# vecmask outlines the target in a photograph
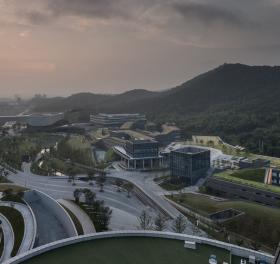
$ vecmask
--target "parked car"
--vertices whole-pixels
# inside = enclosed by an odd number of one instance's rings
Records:
[[[218,262],[217,263],[217,259],[216,255],[210,255],[209,260],[209,264],[217,264]]]

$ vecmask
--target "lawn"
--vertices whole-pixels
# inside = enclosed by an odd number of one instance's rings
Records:
[[[2,183],[0,183],[0,192],[2,192],[9,189],[13,191],[15,193],[22,192],[20,191],[25,191],[26,189],[26,188],[12,184]]]
[[[181,264],[197,264],[208,263],[210,254],[215,254],[217,257],[220,264],[224,261],[230,263],[230,255],[228,251],[215,247],[204,245],[198,245],[198,250],[184,249],[184,241],[173,240],[169,239],[134,237],[129,238],[115,238],[94,240],[65,247],[50,251],[34,258],[23,262],[27,264],[46,264],[50,263],[63,264],[79,263],[88,264],[94,263],[103,264],[146,264],[150,263],[157,264],[168,264],[172,263]]]
[[[154,182],[158,184],[159,186],[165,190],[172,191],[176,191],[180,190],[186,186],[182,183],[180,183],[176,184],[171,182],[171,177],[166,175],[165,176],[161,176],[156,178],[154,178]]]
[[[278,193],[280,194],[280,187],[272,185],[268,185],[261,182],[261,178],[260,171],[257,172],[254,178],[254,172],[247,172],[251,170],[246,170],[244,174],[242,171],[244,170],[236,171],[229,170],[217,173],[216,174],[215,172],[214,177],[220,178],[223,180],[229,181],[235,183],[249,186],[267,191]]]
[[[181,194],[167,197],[186,207],[204,216],[208,216],[208,214],[231,208],[246,213],[232,220],[226,221],[223,225],[230,231],[239,234],[252,240],[257,241],[272,249],[276,248],[279,242],[280,234],[280,210],[275,208],[268,207],[253,203],[242,201],[226,200],[228,201],[218,201],[211,199],[207,196],[196,194]]]
[[[15,256],[18,251],[22,241],[24,233],[24,220],[20,212],[15,209],[8,207],[0,206],[0,213],[4,215],[9,221],[11,224],[14,231],[15,237],[15,243],[12,252],[12,256]]]
[[[264,183],[265,171],[265,169],[239,169],[241,170],[236,170],[231,173],[231,176],[241,179],[257,182]]]
[[[166,181],[159,184],[159,186],[165,190],[170,191],[176,191],[180,190],[186,186],[183,184],[173,184],[170,182]]]
[[[31,168],[32,173],[44,176],[51,175],[55,173],[55,172],[59,172],[64,174],[67,175],[68,170],[70,167],[74,168],[77,174],[84,174],[85,172],[85,170],[77,167],[77,166],[70,164],[66,163],[66,162],[55,157],[45,156],[41,165],[41,167],[39,167],[39,165],[41,161],[37,162],[33,162]]]
[[[73,212],[62,204],[60,205],[64,208],[71,218],[74,224],[77,231],[78,235],[83,235],[84,233],[82,226],[79,220]]]

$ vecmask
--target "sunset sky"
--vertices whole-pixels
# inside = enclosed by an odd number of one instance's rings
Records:
[[[50,96],[57,95],[67,95],[78,92],[88,91],[98,93],[117,93],[128,90],[141,88],[152,90],[166,89],[177,85],[196,75],[226,62],[236,62],[261,65],[265,64],[274,65],[280,64],[280,0],[274,0],[122,0],[0,0],[0,97],[15,95],[30,96],[36,93],[44,93]]]

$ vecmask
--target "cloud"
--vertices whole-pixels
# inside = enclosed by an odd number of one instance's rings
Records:
[[[30,22],[33,24],[44,24],[50,22],[52,19],[53,15],[49,13],[44,13],[40,11],[37,11],[34,10],[26,12],[21,12],[21,14],[20,15],[25,18]]]
[[[60,17],[67,16],[75,16],[91,18],[100,18],[104,19],[119,18],[126,18],[130,17],[130,12],[128,9],[127,1],[123,0],[65,0],[42,0],[41,2],[44,6],[44,10],[33,10],[26,12],[26,9],[22,14],[25,18],[33,24],[42,24],[50,22]]]
[[[73,15],[93,17],[101,17],[108,18],[118,16],[126,16],[126,13],[120,7],[121,1],[117,0],[111,1],[113,0],[78,0],[80,1],[74,0],[49,0],[48,7],[50,11],[57,15]]]
[[[27,60],[7,60],[0,64],[0,73],[6,72],[21,73],[51,73],[55,71],[57,67],[56,68],[56,64],[52,62]]]
[[[219,22],[227,25],[238,26],[236,27],[242,26],[245,24],[249,24],[249,21],[243,17],[241,13],[237,14],[225,8],[219,7],[212,4],[200,3],[188,2],[190,3],[177,2],[171,4],[174,11],[181,16],[187,21],[196,20],[206,25]]]
[[[30,32],[27,30],[20,32],[19,35],[21,38],[25,38],[29,36]]]

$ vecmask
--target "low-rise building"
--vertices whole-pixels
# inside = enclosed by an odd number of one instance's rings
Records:
[[[150,140],[132,140],[126,142],[125,146],[116,146],[113,148],[116,154],[120,156],[121,160],[121,164],[124,168],[128,169],[139,170],[149,170],[159,168],[163,166],[162,157],[159,153],[159,147],[158,142]]]
[[[187,185],[192,185],[196,183],[198,179],[202,178],[202,177],[206,176],[206,173],[210,167],[210,150],[194,147],[183,147],[185,148],[178,149],[171,151],[170,156],[170,163],[171,177],[176,178],[180,178],[185,181]]]
[[[94,125],[98,127],[120,127],[126,123],[127,122],[140,123],[144,125],[146,122],[146,116],[138,113],[132,114],[110,114],[100,113],[98,114],[94,114],[90,115],[90,122]]]
[[[245,200],[275,207],[279,207],[280,203],[280,194],[278,193],[269,191],[265,189],[256,188],[252,186],[236,183],[225,180],[218,177],[208,177],[206,181],[205,185],[208,190],[208,192],[220,197],[239,199]]]
[[[257,158],[258,159],[244,159],[240,160],[239,165],[239,166],[241,169],[244,168],[257,168],[266,167],[270,165],[270,161],[269,160]]]
[[[45,127],[53,125],[58,122],[64,119],[64,113],[47,113],[39,114],[35,113],[37,114],[31,114],[12,116],[0,116],[0,123],[13,122],[15,122],[21,124],[25,124],[32,127]]]

